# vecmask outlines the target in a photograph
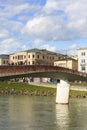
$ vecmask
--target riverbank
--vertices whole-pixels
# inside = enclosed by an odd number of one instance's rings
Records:
[[[28,95],[43,96],[55,96],[56,94],[56,89],[52,88],[45,87],[32,85],[27,83],[20,83],[6,82],[0,82],[0,95],[4,94],[5,95]]]
[[[27,95],[42,96],[56,96],[56,88],[46,87],[40,86],[36,86],[31,84],[25,83],[20,83],[6,82],[0,82],[0,95]],[[79,98],[87,98],[87,91],[72,90],[70,90],[70,97]]]

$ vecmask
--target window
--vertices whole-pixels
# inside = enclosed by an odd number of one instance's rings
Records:
[[[6,64],[8,64],[8,61],[6,61]]]
[[[18,60],[23,60],[23,55],[19,55],[18,58]]]
[[[30,54],[29,57],[30,59]]]
[[[85,59],[83,59],[82,58],[81,63],[85,63]]]
[[[34,65],[34,61],[32,61],[33,66]]]
[[[17,59],[17,56],[15,56],[15,59]]]
[[[39,55],[37,55],[38,60],[39,59]]]
[[[23,57],[26,58],[26,56]]]
[[[81,55],[84,56],[85,56],[85,52],[81,52]]]
[[[4,59],[3,64],[5,64],[5,60]]]
[[[45,58],[43,55],[43,60]]]
[[[33,53],[32,58],[34,58],[35,57]]]
[[[82,66],[81,70],[82,68],[82,71],[85,71],[86,70],[85,66]]]

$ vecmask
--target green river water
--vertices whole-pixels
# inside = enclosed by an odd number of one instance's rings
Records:
[[[69,104],[70,105],[60,105],[55,103],[55,97],[49,97],[31,96],[0,96],[0,130],[87,130],[87,99],[75,99],[77,98],[70,99]]]

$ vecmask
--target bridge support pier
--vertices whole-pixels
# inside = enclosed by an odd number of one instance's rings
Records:
[[[59,84],[57,84],[56,100],[56,103],[61,104],[68,104],[69,102],[69,96],[70,84],[66,81],[62,80],[61,79]]]

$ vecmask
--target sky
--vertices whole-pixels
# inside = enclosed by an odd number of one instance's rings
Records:
[[[68,53],[73,55],[77,53],[76,52],[77,48],[82,47],[87,47],[87,0],[0,0],[0,54],[7,54],[11,53],[30,49],[34,48],[45,49],[55,52]]]

